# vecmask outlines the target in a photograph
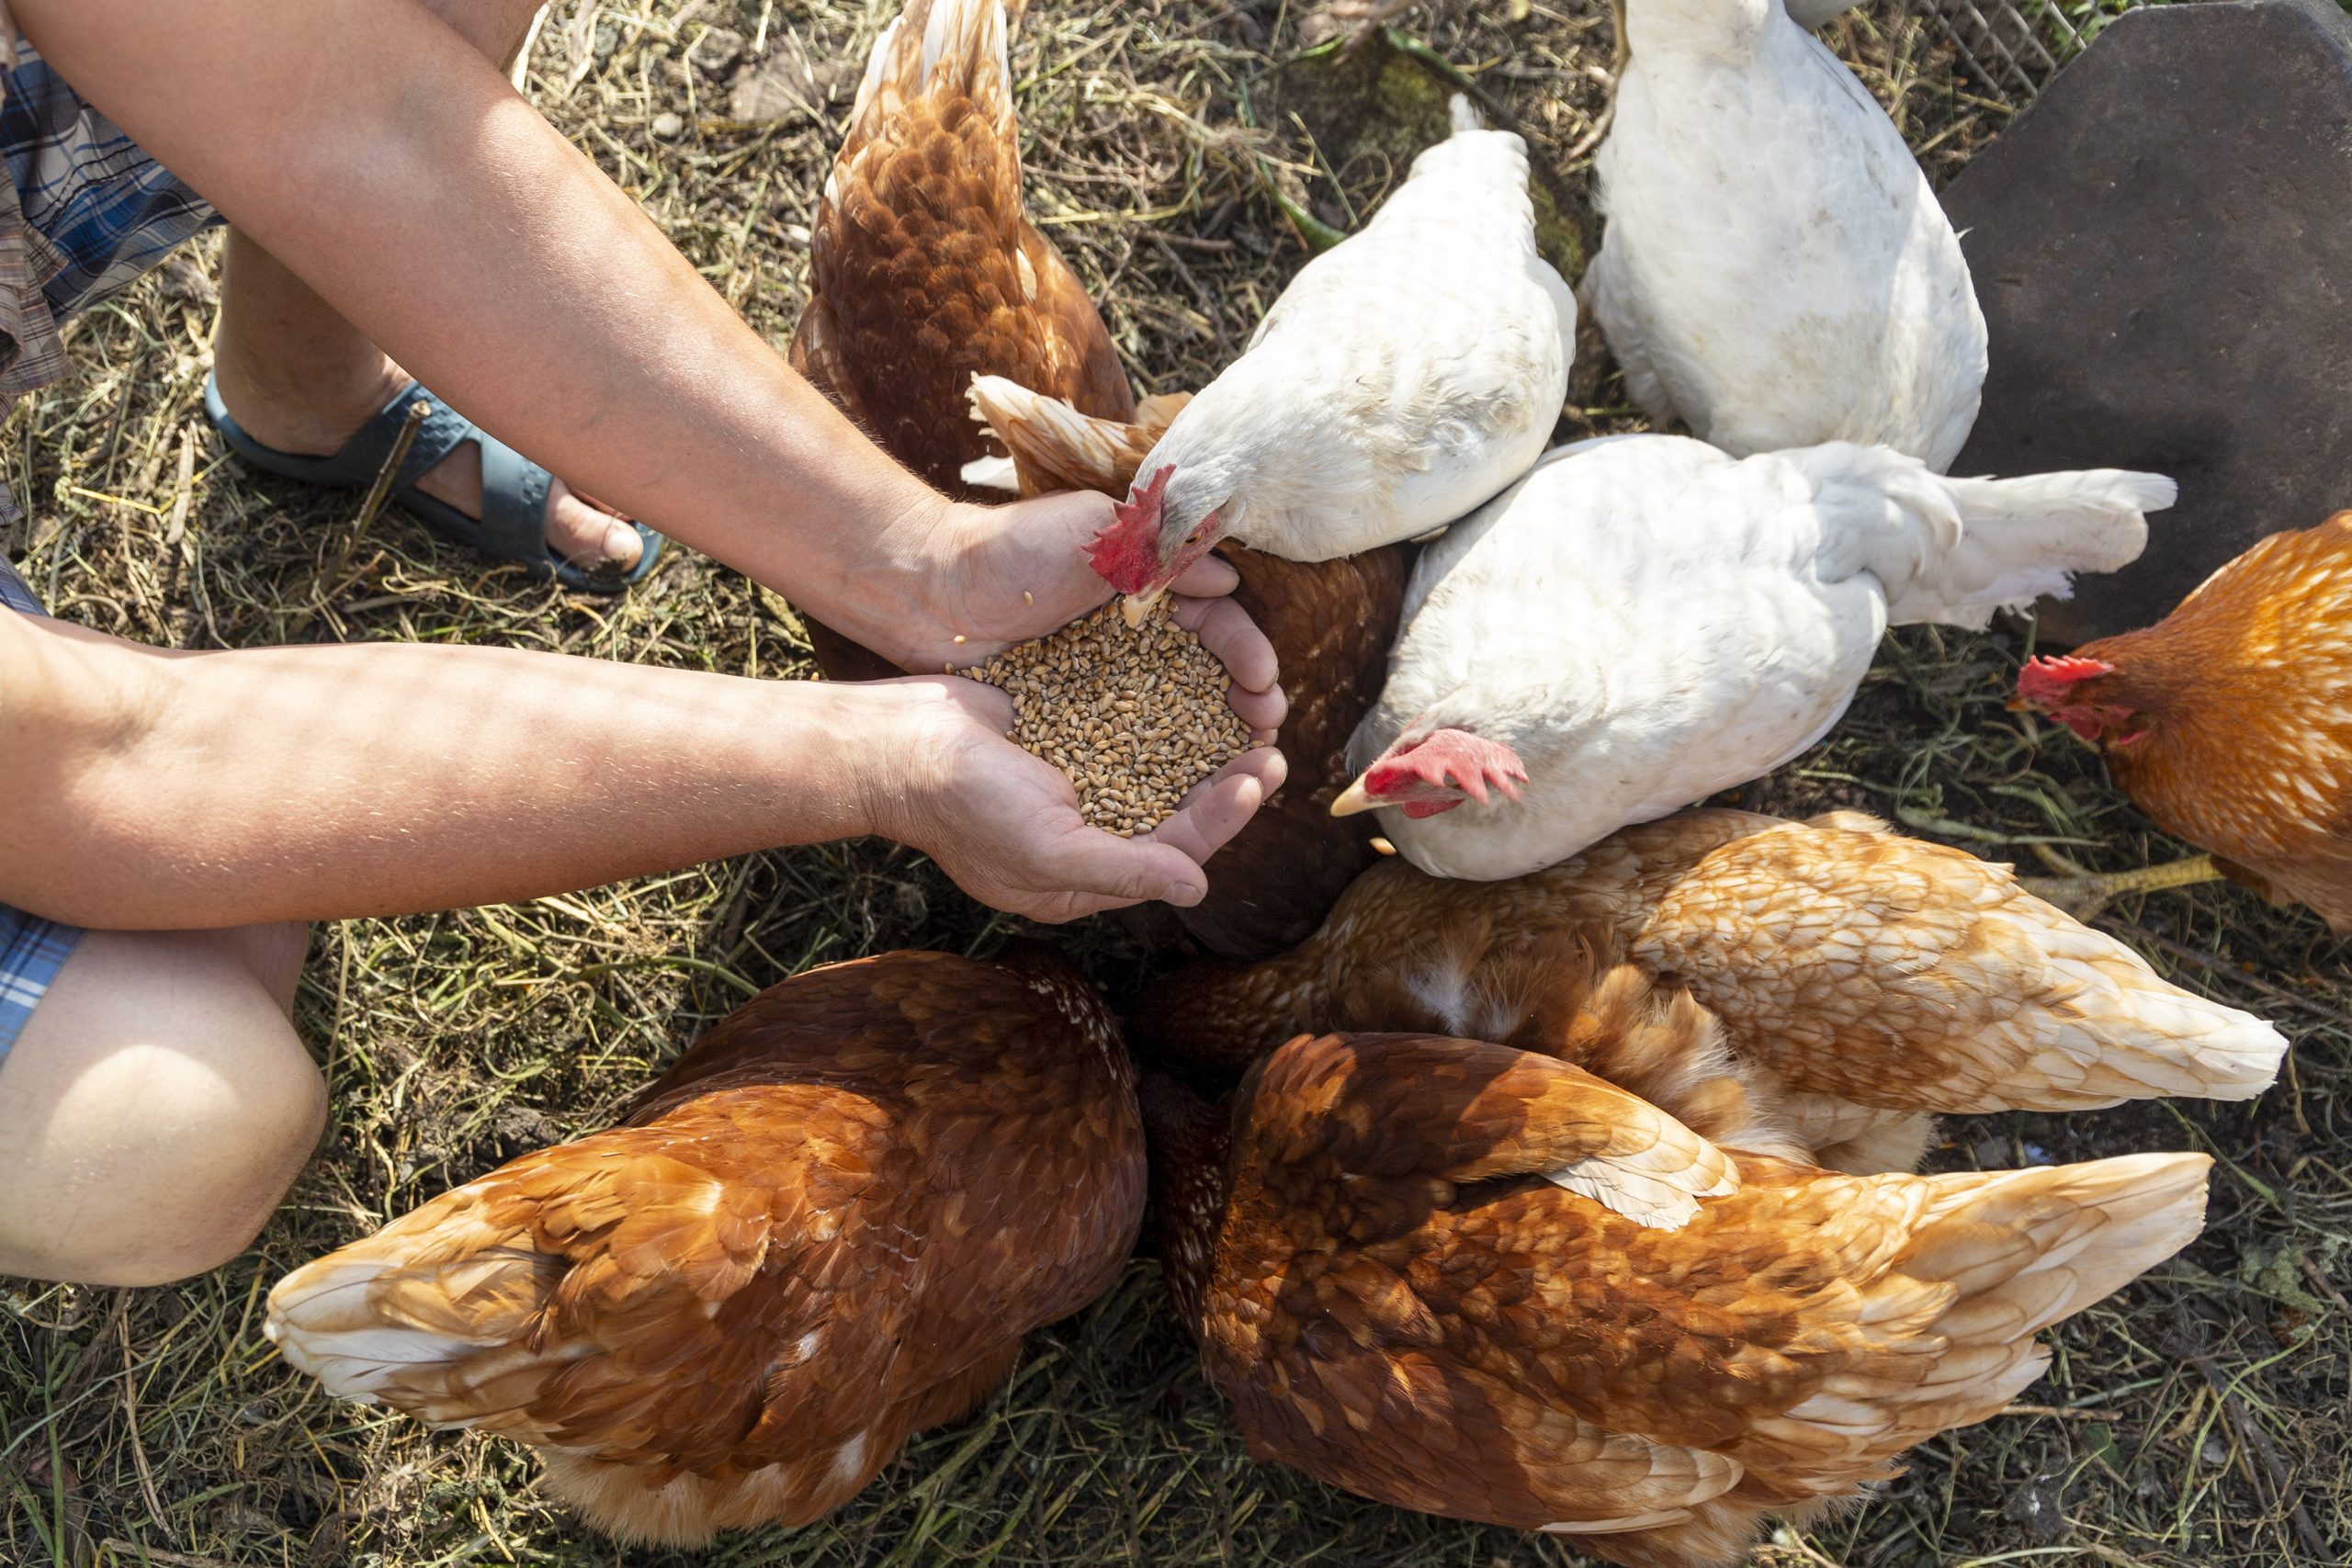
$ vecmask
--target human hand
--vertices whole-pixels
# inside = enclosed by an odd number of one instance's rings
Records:
[[[922,578],[932,588],[926,612],[902,627],[896,647],[876,646],[908,670],[973,666],[1014,643],[1046,636],[1109,601],[1114,590],[1088,563],[1084,546],[1113,521],[1113,500],[1095,492],[1062,492],[998,506],[948,503],[929,517],[902,520],[917,539],[909,551],[922,559]],[[1233,706],[1262,739],[1278,728],[1285,709],[1272,647],[1229,596],[1239,579],[1232,565],[1213,556],[1200,560],[1173,584],[1179,624],[1194,632],[1234,678]]]
[[[1270,747],[1247,751],[1188,792],[1176,813],[1148,833],[1125,840],[1085,824],[1069,778],[1005,738],[1013,719],[1009,697],[969,680],[939,675],[859,687],[888,705],[865,751],[865,786],[875,830],[929,853],[967,893],[989,906],[1041,921],[1057,922],[1156,898],[1187,908],[1206,896],[1205,862],[1238,832],[1286,775],[1284,760]]]

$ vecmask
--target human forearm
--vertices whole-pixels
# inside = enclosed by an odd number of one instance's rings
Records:
[[[941,500],[865,439],[741,321],[617,188],[514,95],[488,62],[411,0],[325,0],[291,8],[263,0],[155,4],[149,0],[17,0],[25,31],[67,78],[408,368],[499,434],[584,489],[787,592],[815,613],[886,648],[929,607],[921,526]]]
[[[0,612],[10,638],[0,709],[0,899],[72,923],[113,928],[186,928],[408,912],[527,897],[757,849],[863,833],[875,824],[859,744],[887,731],[892,691],[775,682],[505,650],[370,645],[173,656]]]

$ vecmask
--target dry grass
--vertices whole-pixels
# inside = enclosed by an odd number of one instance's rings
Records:
[[[243,1564],[682,1563],[691,1558],[622,1551],[578,1529],[540,1495],[518,1450],[331,1403],[278,1362],[255,1331],[260,1295],[281,1271],[532,1145],[602,1124],[636,1085],[744,994],[808,964],[898,945],[984,948],[1000,929],[908,852],[865,842],[765,856],[536,904],[322,930],[299,1006],[334,1085],[334,1124],[320,1157],[253,1254],[205,1279],[139,1292],[0,1288],[0,1561]],[[2275,1016],[2297,1041],[2285,1079],[2257,1104],[1954,1122],[1939,1166],[2198,1146],[2219,1157],[2210,1234],[2159,1273],[2055,1334],[2056,1363],[2024,1411],[1928,1445],[1877,1504],[1776,1538],[1759,1555],[1776,1568],[2035,1562],[2176,1568],[2334,1563],[2351,1558],[2351,1174],[2352,964],[2315,921],[2210,886],[2107,916],[2186,985]],[[352,502],[246,476],[217,456],[196,403],[213,309],[198,269],[186,269],[80,322],[72,342],[82,373],[9,419],[0,457],[35,517],[26,572],[61,613],[101,628],[184,647],[390,637],[494,642],[775,676],[806,673],[806,647],[788,611],[703,560],[679,558],[622,604],[576,601],[487,571],[392,513],[355,536]],[[1243,1458],[1145,1263],[1106,1301],[1036,1341],[1012,1384],[972,1420],[922,1438],[855,1505],[809,1530],[730,1540],[709,1563],[1568,1563],[1566,1546],[1374,1507]],[[1253,130],[1239,110],[1298,23],[1295,6],[1216,0],[1039,0],[1017,46],[1036,211],[1103,299],[1120,346],[1147,390],[1193,387],[1226,360],[1306,252],[1266,193],[1273,183],[1334,223],[1374,202],[1395,169],[1369,153],[1340,170],[1343,198],[1291,123]],[[802,299],[806,228],[842,106],[759,126],[729,124],[723,83],[679,62],[714,23],[820,62],[854,61],[883,21],[882,3],[672,6],[605,6],[584,30],[567,3],[540,43],[537,96],[577,141],[639,197],[729,298],[780,345]],[[1744,797],[1784,811],[1854,804],[1998,858],[2046,840],[2104,867],[2170,854],[2078,747],[2001,711],[2018,639],[1924,633],[1892,640],[1852,716],[1829,743]],[[1572,202],[1586,176],[1562,161],[1600,112],[1611,29],[1598,5],[1437,3],[1410,24],[1517,119]],[[1831,35],[1893,108],[1940,183],[2002,119],[1919,25],[1879,5]],[[1107,933],[1062,939],[1121,988],[1139,966]],[[1589,423],[1627,422],[1605,384]],[[589,46],[579,85],[564,91],[576,38]],[[686,122],[669,141],[650,130],[664,111]]]

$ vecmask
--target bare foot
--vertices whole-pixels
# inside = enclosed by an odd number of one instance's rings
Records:
[[[220,397],[230,414],[259,444],[300,455],[331,456],[413,378],[386,357],[371,372],[359,372],[334,386],[272,387],[228,355],[215,364]],[[546,516],[547,543],[561,558],[584,570],[628,570],[642,554],[642,540],[634,526],[579,496],[559,478],[551,479]],[[466,441],[417,480],[418,490],[473,517],[481,511],[481,468],[479,446]]]

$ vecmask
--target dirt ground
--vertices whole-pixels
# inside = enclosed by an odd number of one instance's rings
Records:
[[[741,998],[805,966],[906,944],[986,952],[1006,931],[910,852],[870,841],[760,856],[530,905],[321,929],[299,1010],[334,1091],[326,1145],[256,1248],[227,1269],[171,1288],[128,1292],[0,1285],[0,1562],[440,1568],[453,1564],[1443,1564],[1491,1568],[1577,1561],[1565,1544],[1384,1509],[1244,1458],[1145,1261],[1104,1302],[1034,1341],[1014,1380],[975,1418],[918,1439],[853,1506],[797,1534],[753,1533],[697,1557],[621,1551],[571,1524],[519,1449],[332,1402],[280,1363],[257,1331],[262,1295],[281,1272],[530,1147],[601,1126],[657,1068]],[[2101,919],[2184,985],[2275,1018],[2296,1043],[2281,1083],[2257,1103],[1952,1121],[1933,1166],[1966,1169],[2150,1149],[2200,1148],[2217,1158],[2209,1234],[2177,1260],[2054,1334],[2054,1369],[2007,1416],[1926,1445],[1877,1501],[1770,1539],[1757,1559],[1776,1568],[2100,1563],[2123,1568],[2246,1568],[2350,1561],[2352,1106],[2352,962],[2317,920],[2215,886],[2117,907]],[[78,376],[17,409],[0,432],[0,461],[33,515],[28,538],[0,541],[62,615],[174,647],[395,638],[496,643],[782,678],[809,674],[801,628],[783,603],[684,550],[624,603],[566,598],[450,549],[395,512],[356,531],[355,502],[246,475],[220,457],[198,405],[216,300],[207,247],[74,329]],[[1281,0],[1035,0],[1015,46],[1033,209],[1095,290],[1138,383],[1149,391],[1197,387],[1227,361],[1306,252],[1283,208],[1345,229],[1392,184],[1442,86],[1425,63],[1320,98],[1269,68],[1298,49],[1302,9]],[[884,1],[565,4],[534,53],[533,94],[780,349],[803,301],[810,212]],[[2177,853],[2115,794],[2086,750],[2001,708],[2024,639],[2014,633],[1896,637],[1832,739],[1738,799],[1792,814],[1844,804],[2000,860],[2051,844],[2104,869]],[[1614,30],[1595,0],[1438,0],[1403,23],[1535,146],[1559,254],[1573,250]],[[1921,22],[1881,0],[1827,34],[1891,107],[1940,185],[2008,113]],[[1148,964],[1101,928],[1057,937],[1121,997]],[[1613,381],[1598,380],[1576,428],[1634,428]]]

